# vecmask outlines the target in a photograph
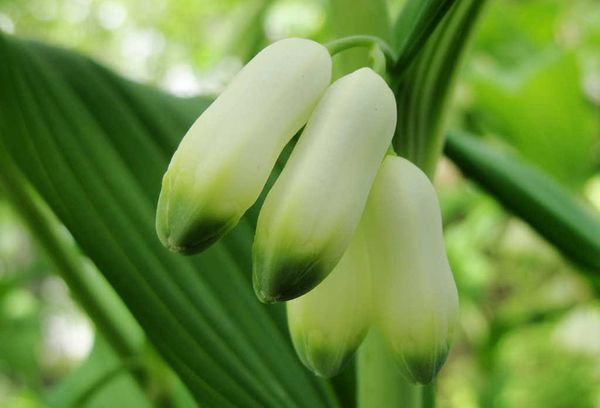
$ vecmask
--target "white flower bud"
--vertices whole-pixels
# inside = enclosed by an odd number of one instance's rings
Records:
[[[266,199],[259,216],[253,251],[254,288],[259,298],[267,302],[292,299],[311,290],[329,274],[342,257],[359,221],[373,180],[392,138],[396,121],[396,106],[393,93],[382,78],[370,69],[363,68],[341,78],[331,85],[314,111],[287,164]]]
[[[343,257],[328,277],[310,292],[287,303],[288,324],[295,349],[301,360],[307,367],[320,376],[329,377],[337,374],[357,349],[367,332],[370,324],[370,287],[369,262],[364,235],[358,229]]]
[[[413,164],[403,158],[388,156],[383,163],[374,183],[364,214],[368,240],[374,292],[373,316],[374,320],[402,369],[412,381],[428,383],[434,378],[446,359],[451,338],[456,326],[458,317],[458,298],[457,291],[445,252],[440,211],[435,191],[427,176]]]
[[[315,42],[304,39],[285,39],[266,47],[243,68],[227,88],[199,117],[182,140],[164,177],[158,205],[156,225],[159,237],[165,246],[177,252],[192,253],[201,250],[217,240],[234,227],[245,212],[256,200],[264,186],[279,154],[291,138],[304,124],[330,82],[331,76],[331,58],[326,48]]]

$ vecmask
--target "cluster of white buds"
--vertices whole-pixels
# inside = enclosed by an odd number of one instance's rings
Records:
[[[303,363],[322,377],[335,375],[351,357],[371,327],[379,331],[404,372],[413,382],[430,383],[445,360],[458,315],[457,291],[445,253],[439,207],[434,189],[426,175],[404,158],[386,156],[396,125],[396,105],[393,93],[381,76],[364,67],[331,83],[331,57],[324,46],[306,39],[285,39],[265,48],[242,69],[230,85],[195,122],[178,147],[163,180],[156,221],[158,236],[169,249],[186,254],[201,251],[230,231],[257,199],[284,146],[306,124],[287,163],[266,198],[259,215],[253,249],[253,285],[258,298],[264,302],[287,300],[288,322],[293,343]]]

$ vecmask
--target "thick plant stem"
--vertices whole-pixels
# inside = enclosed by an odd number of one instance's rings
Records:
[[[422,387],[412,384],[402,376],[392,357],[388,352],[383,340],[377,331],[372,329],[361,346],[358,352],[357,381],[357,408],[419,408],[422,404]]]

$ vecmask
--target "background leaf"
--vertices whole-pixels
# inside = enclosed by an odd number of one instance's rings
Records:
[[[127,370],[115,371],[121,364],[119,357],[115,355],[111,347],[101,337],[97,337],[93,348],[85,362],[70,373],[46,396],[45,401],[52,408],[73,407],[99,408],[110,404],[135,408],[148,408],[152,406],[130,377],[126,376]],[[103,376],[112,372],[115,374],[82,404],[81,397],[83,392],[87,391]],[[79,401],[77,405],[73,404]]]
[[[431,35],[456,1],[454,0],[408,0],[404,5],[398,17],[395,21],[393,29],[393,36],[395,48],[397,49],[399,57],[395,67],[395,72],[404,72],[412,62],[416,54],[420,53],[424,45],[429,39]]]
[[[483,8],[485,4],[485,0],[465,0],[455,4],[444,18],[423,47],[395,90],[398,107],[398,124],[393,144],[397,153],[409,159],[430,175],[434,172],[444,141],[444,129],[450,97],[463,54]]]
[[[468,177],[476,181],[479,185],[490,193],[508,209],[531,225],[539,233],[554,245],[569,259],[584,267],[583,271],[590,279],[596,288],[600,289],[600,221],[597,215],[576,201],[568,191],[550,177],[508,152],[501,152],[488,146],[482,141],[458,132],[450,132],[447,137],[445,152]]]
[[[204,406],[327,406],[335,403],[327,383],[315,378],[301,367],[290,346],[287,335],[273,317],[281,314],[257,302],[250,288],[249,257],[251,230],[246,221],[226,240],[197,257],[185,258],[171,254],[160,245],[154,231],[154,210],[160,186],[160,179],[179,140],[193,120],[209,102],[202,99],[180,100],[119,78],[87,59],[62,50],[1,35],[0,40],[0,57],[4,63],[0,66],[0,145],[71,233],[81,247],[120,295],[157,349],[190,389],[198,403]]]
[[[577,61],[574,54],[553,50],[528,61],[527,65],[513,69],[510,75],[503,74],[492,69],[482,69],[474,81],[475,114],[479,113],[481,120],[480,126],[487,131],[499,135],[508,141],[524,156],[566,185],[577,189],[590,174],[594,150],[599,129],[595,111],[585,100],[580,85],[582,81]]]

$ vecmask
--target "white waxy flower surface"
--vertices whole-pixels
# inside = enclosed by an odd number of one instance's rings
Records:
[[[373,284],[373,307],[374,321],[406,375],[415,382],[428,383],[434,378],[446,359],[452,335],[458,320],[458,294],[444,247],[440,209],[434,188],[425,174],[409,161],[402,158],[387,156],[374,182],[364,214],[371,265]]]
[[[279,41],[263,49],[241,70],[226,89],[200,116],[185,135],[173,157],[163,180],[158,206],[156,226],[159,237],[165,246],[175,251],[189,253],[200,251],[217,240],[236,225],[243,214],[258,198],[281,151],[293,136],[306,122],[331,80],[331,58],[326,48],[314,41],[293,38]]]
[[[289,328],[295,349],[301,360],[307,367],[320,376],[329,377],[337,374],[357,349],[367,332],[370,324],[370,287],[369,262],[365,239],[359,227],[341,260],[327,278],[311,291],[304,295],[286,303]]]
[[[259,299],[268,302],[293,299],[311,290],[328,275],[339,261],[347,247],[361,216],[373,179],[391,141],[396,123],[396,106],[393,93],[383,79],[369,68],[362,68],[339,79],[331,85],[315,109],[288,162],[266,199],[259,216],[253,249],[254,288]]]

